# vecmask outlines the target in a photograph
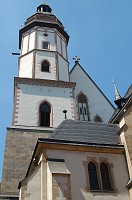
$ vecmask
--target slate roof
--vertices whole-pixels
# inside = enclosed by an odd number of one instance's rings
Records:
[[[104,144],[115,145],[119,144],[118,134],[119,128],[119,126],[115,124],[111,124],[105,123],[106,124],[93,122],[85,121],[66,120],[65,119],[50,137],[47,139],[58,140],[58,143],[62,141],[68,141],[72,142],[73,140],[74,144],[76,142],[96,144]]]

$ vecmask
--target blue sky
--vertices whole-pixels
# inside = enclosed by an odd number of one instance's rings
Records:
[[[76,55],[80,57],[80,63],[86,71],[109,99],[113,104],[114,98],[114,94],[112,82],[112,78],[114,79],[122,97],[131,83],[132,71],[132,0],[56,0],[48,0],[46,1],[52,8],[53,12],[65,26],[65,30],[69,32],[70,38],[68,47],[68,51],[70,66],[71,69],[75,62],[71,59]],[[12,122],[13,100],[14,76],[18,76],[18,60],[17,56],[12,56],[11,52],[19,52],[18,43],[18,32],[26,19],[27,18],[36,12],[36,7],[44,2],[41,0],[34,1],[30,0],[5,0],[7,1],[1,0],[0,11],[0,65],[0,92],[1,90],[0,107],[1,112],[0,119],[0,156],[1,160],[0,165],[0,175],[2,170],[6,132],[6,127],[10,126]]]

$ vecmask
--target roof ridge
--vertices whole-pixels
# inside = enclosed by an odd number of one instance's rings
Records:
[[[84,123],[98,125],[102,126],[102,125],[106,126],[110,125],[111,126],[115,126],[115,124],[107,123],[106,122],[104,123],[100,122],[102,123],[98,122],[90,121],[83,121],[77,120],[67,119],[67,122],[70,121],[78,123],[76,124],[80,123]],[[118,126],[117,123],[116,125]]]

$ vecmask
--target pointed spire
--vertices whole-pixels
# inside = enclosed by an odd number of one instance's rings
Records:
[[[119,92],[114,81],[113,82],[115,94],[115,100],[117,100],[121,99],[120,93]]]

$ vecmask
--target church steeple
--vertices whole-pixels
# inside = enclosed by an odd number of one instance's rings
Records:
[[[116,105],[117,105],[119,109],[121,109],[124,103],[124,98],[121,97],[119,92],[114,81],[113,82],[115,94],[115,101],[114,101]]]
[[[74,95],[75,83],[71,83],[69,80],[69,65],[67,53],[67,48],[69,36],[65,30],[63,24],[59,20],[52,12],[52,10],[49,5],[43,4],[37,7],[37,12],[30,17],[26,20],[25,25],[19,32],[20,43],[20,47],[19,68],[18,66],[19,71],[18,76],[15,80],[16,91],[15,94],[15,102],[17,102],[17,93],[20,93],[19,98],[19,110],[17,107],[17,103],[14,104],[13,125],[45,127],[57,127],[61,123],[64,118],[63,114],[63,110],[67,109],[67,118],[71,119],[75,119],[76,116],[71,113],[75,112],[75,108],[71,106],[71,102],[74,102]],[[28,113],[26,107],[28,107]]]
[[[19,77],[25,78],[29,78],[55,80],[69,81],[69,65],[67,52],[67,48],[69,36],[65,30],[63,25],[58,19],[52,12],[52,10],[49,5],[43,4],[37,7],[37,12],[26,20],[25,25],[19,32],[19,46],[21,51],[19,61]]]
[[[113,84],[115,93],[115,100],[117,100],[121,99],[120,93],[119,92],[114,81],[113,80]]]

